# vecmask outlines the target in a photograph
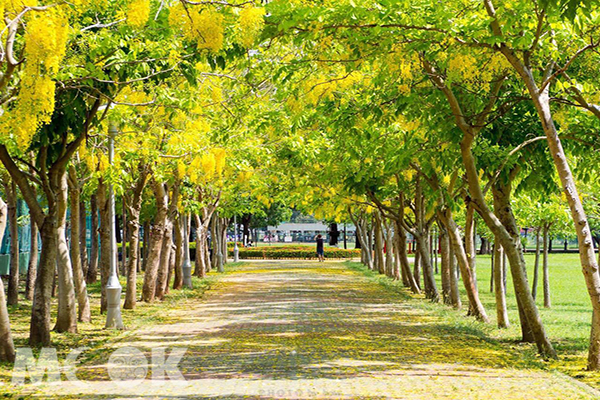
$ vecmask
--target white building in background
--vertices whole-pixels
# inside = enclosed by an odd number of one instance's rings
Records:
[[[316,223],[283,223],[278,226],[268,226],[266,231],[259,232],[259,241],[284,242],[313,242],[316,235],[320,234],[327,237],[329,226],[317,221]],[[356,228],[349,223],[346,227],[347,241],[354,242]],[[340,233],[339,242],[343,242],[343,238],[344,224],[338,224],[338,229]]]

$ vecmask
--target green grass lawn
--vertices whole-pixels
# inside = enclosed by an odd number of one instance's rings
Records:
[[[589,298],[582,273],[578,254],[550,254],[549,259],[550,287],[552,308],[548,309],[543,307],[543,294],[541,270],[541,264],[536,302],[539,308],[549,336],[560,353],[576,353],[587,349],[592,312]],[[481,298],[494,325],[496,323],[495,304],[494,295],[490,291],[491,256],[477,256],[477,277]],[[507,297],[509,308],[509,314],[512,326],[503,333],[507,336],[516,335],[520,332],[518,324],[518,316],[512,283],[509,269],[507,284]],[[531,284],[533,280],[533,274],[534,254],[526,254],[525,258],[528,266],[528,277]]]
[[[591,323],[592,309],[581,268],[578,254],[549,254],[550,291],[552,307],[548,309],[543,307],[543,294],[541,270],[541,264],[536,302],[548,335],[559,354],[560,360],[550,364],[569,375],[582,379],[595,386],[600,388],[600,373],[586,373],[585,369]],[[491,256],[478,256],[477,278],[481,297],[493,325],[496,326],[495,300],[494,295],[490,291]],[[507,284],[507,298],[511,328],[493,331],[493,335],[504,340],[517,340],[520,336],[520,327],[518,321],[518,313],[509,269]],[[530,284],[533,280],[533,273],[534,255],[529,253],[525,255],[528,268],[528,275]]]

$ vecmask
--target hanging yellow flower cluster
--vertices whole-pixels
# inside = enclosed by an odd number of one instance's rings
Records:
[[[150,12],[150,0],[134,0],[128,5],[126,17],[127,19],[127,24],[134,28],[139,28],[144,27],[149,18]]]
[[[19,96],[15,108],[2,117],[2,131],[13,133],[17,146],[22,149],[27,148],[38,128],[44,124],[49,123],[55,106],[55,83],[52,76],[57,72],[66,50],[66,44],[69,28],[67,18],[60,9],[53,9],[46,12],[33,14],[27,24],[27,31],[25,35],[25,56],[26,60],[22,73]]]
[[[218,52],[223,46],[223,16],[216,12],[208,10],[204,10],[199,13],[194,23],[195,27],[198,32],[198,49],[207,49],[213,52]]]
[[[173,29],[181,31],[186,38],[192,40],[196,40],[198,49],[206,49],[217,53],[223,46],[224,34],[223,21],[223,17],[220,13],[204,8],[200,9],[192,7],[184,8],[180,3],[170,8],[169,23]]]
[[[5,12],[9,12],[11,14],[17,14],[21,12],[24,7],[31,7],[37,5],[37,0],[0,0],[0,15],[4,16]],[[3,26],[5,22],[4,18],[0,18]]]
[[[216,148],[207,152],[200,156],[194,157],[187,167],[187,174],[191,182],[196,183],[205,183],[218,180],[222,177],[226,162],[226,152],[224,149]],[[183,177],[183,165],[178,165],[179,172]]]
[[[264,21],[265,9],[263,8],[251,6],[243,9],[239,15],[239,25],[241,33],[240,42],[246,47],[252,46],[261,32],[264,25]]]

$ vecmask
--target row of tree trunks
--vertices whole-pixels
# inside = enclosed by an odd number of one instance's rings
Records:
[[[518,53],[509,45],[502,43],[496,48],[502,53],[518,74],[527,90],[538,114],[539,119],[547,139],[549,149],[565,194],[571,213],[578,239],[579,255],[583,273],[593,309],[592,325],[588,358],[588,370],[600,370],[600,274],[595,256],[590,229],[586,213],[583,207],[570,166],[554,122],[550,105],[551,99],[549,92],[551,84],[543,84],[543,87],[538,86],[534,73],[530,65],[519,58]],[[547,340],[543,344],[542,329],[540,333],[533,315],[530,315],[530,324],[534,332],[541,353],[555,358],[556,354]],[[496,11],[492,0],[485,0],[484,4],[487,12],[491,19],[490,26],[495,36],[503,38],[502,26],[496,18]],[[553,61],[548,64],[542,76],[543,82],[549,83],[555,75],[554,70],[557,64]]]
[[[503,247],[510,265],[519,313],[522,331],[522,341],[535,342],[540,353],[547,357],[556,358],[556,353],[547,336],[537,308],[530,291],[526,273],[526,267],[520,240],[519,231],[510,204],[510,181],[500,180],[492,187],[494,198],[494,213],[490,210],[485,201],[478,178],[475,162],[471,151],[472,137],[466,135],[461,144],[461,150],[466,171],[469,190],[478,212],[496,238],[497,243]]]
[[[431,80],[445,95],[455,120],[456,125],[463,133],[460,145],[461,155],[461,160],[465,169],[465,174],[468,190],[468,202],[473,202],[475,208],[506,252],[510,265],[517,300],[520,305],[521,319],[526,319],[534,338],[540,354],[548,358],[556,358],[556,353],[547,336],[536,306],[531,294],[525,273],[525,264],[519,238],[513,236],[509,217],[502,221],[491,210],[486,202],[479,177],[475,159],[472,148],[478,134],[486,125],[485,121],[493,109],[504,80],[498,79],[491,88],[486,105],[473,121],[466,118],[460,102],[451,88],[446,83],[443,76],[438,73],[426,60],[423,65]],[[485,0],[485,4],[492,19],[495,12],[490,0]],[[501,29],[497,20],[493,20],[492,25],[496,34],[502,36]],[[501,49],[511,64],[514,60],[514,54],[506,54],[504,50],[512,51],[507,47]],[[540,95],[536,88],[535,95]],[[510,211],[510,203],[508,209]]]

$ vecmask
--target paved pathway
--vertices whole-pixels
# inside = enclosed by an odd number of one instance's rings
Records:
[[[402,296],[337,263],[291,262],[254,263],[226,274],[204,300],[181,312],[181,323],[153,327],[130,335],[115,345],[125,351],[132,345],[149,355],[152,348],[188,349],[179,365],[184,379],[120,383],[108,382],[103,377],[76,387],[63,384],[46,389],[45,394],[67,394],[82,398],[158,398],[263,399],[267,398],[372,399],[593,399],[599,395],[590,388],[558,373],[523,369],[518,356],[503,346],[485,341],[472,334],[447,325],[424,307],[415,306],[416,301],[406,301]],[[85,365],[82,370],[84,376],[100,376],[107,365]]]

